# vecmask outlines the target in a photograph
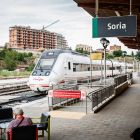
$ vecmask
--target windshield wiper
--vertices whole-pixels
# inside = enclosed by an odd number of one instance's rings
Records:
[[[43,72],[43,70],[41,66],[40,67],[41,72]]]

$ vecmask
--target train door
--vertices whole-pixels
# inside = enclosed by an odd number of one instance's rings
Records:
[[[73,68],[72,62],[73,61],[69,60],[65,62],[64,63],[64,76],[67,77],[72,77],[73,75],[72,76],[73,72],[73,70],[72,72]]]

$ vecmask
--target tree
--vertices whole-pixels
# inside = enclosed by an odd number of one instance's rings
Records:
[[[24,61],[24,55],[22,53],[18,53],[18,60],[20,61]]]
[[[140,52],[138,51],[137,50],[135,57],[136,55],[137,59],[139,59],[140,61]]]
[[[28,57],[27,53],[25,51],[23,54],[24,57]]]
[[[115,57],[119,57],[122,56],[122,50],[116,50],[118,51],[114,51],[113,54]]]
[[[6,44],[1,52],[0,50],[0,58],[2,61],[5,57],[8,50]]]
[[[28,57],[30,57],[34,55],[32,54],[34,53],[30,52],[28,53]]]
[[[69,49],[70,50],[72,50],[71,46]]]
[[[86,51],[84,51],[84,53],[90,55],[90,52]]]
[[[83,53],[83,48],[76,48],[75,52],[76,51],[80,53]]]
[[[131,55],[134,56],[134,52],[132,50]]]
[[[6,65],[6,69],[10,70],[11,71],[16,69],[18,62],[19,64],[18,57],[18,52],[14,51],[7,51],[4,61]]]

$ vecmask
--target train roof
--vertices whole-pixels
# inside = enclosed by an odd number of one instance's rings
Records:
[[[82,56],[91,57],[89,55],[77,52],[72,50],[60,49],[53,49],[49,50],[43,51],[42,55],[45,55],[49,53],[54,53],[54,55],[59,55],[61,53],[68,53]]]
[[[77,52],[72,50],[60,49],[53,49],[49,50],[43,51],[42,56],[50,55],[49,54],[49,52],[51,56],[53,54],[54,55],[58,55],[62,53],[67,53],[76,55],[80,56],[84,56],[89,58],[91,56],[89,55]],[[112,63],[111,62],[112,61],[115,65],[124,65],[123,61],[121,64],[120,62],[116,60],[112,60],[110,61],[110,60],[106,59],[107,64],[108,63]],[[128,65],[132,66],[130,65],[133,65],[129,63]],[[96,60],[97,62],[101,60]],[[103,61],[104,63],[104,60]]]

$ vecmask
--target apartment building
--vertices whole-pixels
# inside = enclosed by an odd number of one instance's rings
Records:
[[[92,46],[85,45],[83,44],[77,44],[76,47],[76,49],[83,48],[83,52],[84,51],[92,52]]]
[[[115,46],[110,46],[110,53],[113,53],[113,51],[121,50],[121,46],[113,45]]]
[[[63,49],[68,48],[68,46],[67,42],[64,37],[60,34],[41,29],[39,30],[35,29],[31,29],[31,27],[30,26],[26,27],[22,26],[14,26],[9,28],[9,45],[8,47],[20,48],[25,49]]]

